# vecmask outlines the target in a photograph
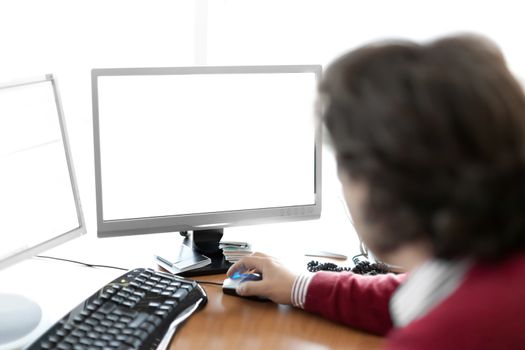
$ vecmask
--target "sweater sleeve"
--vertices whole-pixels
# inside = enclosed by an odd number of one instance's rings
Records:
[[[392,295],[404,278],[404,275],[397,275],[391,274],[372,276],[364,276],[350,273],[318,272],[311,280],[307,291],[304,309],[311,312],[320,314],[329,319],[372,333],[385,336],[393,326],[389,310],[389,302]]]

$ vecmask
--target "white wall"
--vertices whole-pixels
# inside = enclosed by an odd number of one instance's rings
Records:
[[[180,66],[198,64],[221,65],[328,63],[339,54],[371,40],[390,38],[406,38],[418,40],[427,40],[441,35],[464,31],[484,34],[496,41],[504,51],[511,68],[518,76],[525,77],[525,51],[521,36],[525,28],[523,16],[525,6],[519,1],[428,0],[178,0],[2,0],[0,4],[0,81],[46,73],[55,73],[59,81],[88,228],[92,234],[95,230],[95,214],[90,69],[97,67]],[[325,203],[334,203],[342,209],[332,159],[325,160]]]
[[[91,68],[193,65],[194,59],[194,5],[192,1],[147,0],[91,0],[87,1],[61,0],[6,0],[0,2],[0,82],[50,73],[57,76],[70,138],[81,198],[90,234],[96,229],[93,149],[92,138],[91,86],[90,75]]]
[[[244,0],[210,0],[209,4],[208,23],[208,64],[223,64],[314,63],[326,64],[341,53],[373,40],[395,38],[426,40],[444,35],[461,32],[474,32],[488,36],[498,43],[506,55],[510,66],[518,75],[525,76],[525,51],[522,38],[525,27],[524,15],[525,3],[518,0],[424,0],[285,0],[248,1]]]

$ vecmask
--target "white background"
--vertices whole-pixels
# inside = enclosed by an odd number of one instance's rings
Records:
[[[525,72],[525,53],[521,36],[524,30],[522,1],[418,0],[375,1],[341,0],[271,0],[257,1],[235,0],[185,0],[177,1],[145,0],[7,0],[0,2],[0,81],[46,73],[56,73],[61,89],[65,114],[69,127],[72,148],[89,235],[94,236],[96,227],[90,78],[90,68],[99,67],[187,66],[198,64],[222,65],[267,64],[328,64],[335,56],[372,40],[394,38],[425,40],[456,32],[476,32],[489,36],[500,45],[512,70],[521,78]],[[323,179],[323,216],[317,228],[323,233],[323,242],[335,239],[357,251],[355,239],[344,213],[333,162],[325,155]]]

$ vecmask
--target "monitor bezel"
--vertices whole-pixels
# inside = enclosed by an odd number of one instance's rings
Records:
[[[109,76],[174,75],[205,74],[239,74],[282,73],[314,73],[318,83],[321,79],[322,69],[321,65],[267,65],[263,66],[211,66],[177,67],[131,68],[103,68],[93,69],[91,73],[95,174],[97,226],[97,237],[109,237],[153,233],[202,230],[207,229],[219,229],[228,227],[280,222],[316,219],[320,217],[322,204],[321,159],[322,149],[322,125],[319,118],[314,118],[315,128],[314,153],[315,160],[314,197],[314,204],[215,212],[132,218],[127,218],[112,220],[103,220],[103,187],[101,173],[101,159],[98,96],[98,78]]]
[[[44,251],[62,244],[87,232],[79,194],[76,175],[72,158],[70,144],[62,105],[57,80],[53,74],[46,74],[46,75],[28,79],[18,80],[12,82],[0,84],[0,89],[19,87],[22,86],[50,82],[52,86],[55,103],[57,111],[63,144],[74,198],[78,222],[78,227],[58,235],[52,238],[20,251],[4,257],[0,261],[0,270],[17,263],[23,260],[34,256]]]

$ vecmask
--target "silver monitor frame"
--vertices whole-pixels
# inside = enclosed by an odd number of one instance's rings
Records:
[[[57,82],[53,74],[46,75],[29,79],[19,80],[8,83],[0,84],[0,90],[3,89],[47,82],[52,84],[54,96],[64,149],[74,198],[79,227],[63,233],[59,233],[54,237],[26,249],[19,251],[7,256],[0,260],[0,269],[10,266],[20,261],[38,254],[82,235],[86,233],[85,221],[82,209],[72,157],[71,155],[69,139]]]
[[[101,158],[98,99],[98,77],[111,76],[156,75],[222,74],[297,73],[314,73],[317,81],[320,81],[322,69],[321,65],[274,65],[272,66],[222,66],[136,68],[111,68],[93,69],[91,73],[92,87],[93,132],[94,140],[97,220],[97,233],[99,237],[108,237],[152,233],[201,230],[206,229],[217,229],[234,226],[316,219],[320,217],[321,211],[321,166],[322,128],[320,119],[315,121],[315,177],[314,181],[315,197],[315,204],[228,211],[135,218],[126,218],[115,220],[103,220],[103,188],[101,174]]]

